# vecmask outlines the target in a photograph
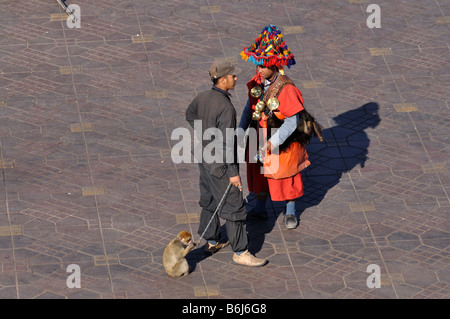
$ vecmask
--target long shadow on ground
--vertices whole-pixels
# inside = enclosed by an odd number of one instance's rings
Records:
[[[379,124],[380,120],[378,113],[379,107],[378,103],[370,102],[356,109],[341,114],[333,118],[337,125],[323,130],[324,142],[320,142],[317,138],[313,138],[307,148],[311,165],[302,172],[304,187],[304,195],[296,201],[296,212],[298,219],[307,208],[318,205],[324,198],[328,191],[338,184],[343,174],[350,171],[358,165],[364,168],[367,157],[370,140],[365,130],[369,128],[374,128]],[[271,232],[280,214],[284,214],[286,202],[274,202],[268,198],[266,206],[269,217],[266,221],[247,221],[247,230],[249,235],[250,245],[249,249],[253,254],[261,250],[266,234]],[[250,210],[255,205],[256,197],[251,193],[247,198],[247,209]]]

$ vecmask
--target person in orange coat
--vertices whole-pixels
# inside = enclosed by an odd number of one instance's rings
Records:
[[[247,84],[249,91],[249,98],[242,115],[239,127],[245,130],[250,126],[262,133],[265,141],[260,150],[263,163],[252,161],[249,151],[247,151],[247,179],[249,191],[254,193],[257,198],[256,208],[248,214],[250,218],[266,218],[265,205],[268,194],[272,201],[286,201],[286,213],[285,224],[288,229],[297,228],[298,222],[295,212],[295,200],[303,195],[304,189],[301,172],[305,167],[309,165],[308,156],[303,145],[294,139],[300,117],[300,113],[304,111],[302,93],[284,73],[283,65],[289,67],[295,63],[294,57],[285,43],[280,30],[275,25],[269,25],[262,30],[261,34],[250,47],[245,48],[241,53],[243,59],[254,63],[257,67],[255,76]],[[278,128],[275,134],[271,134],[274,128]],[[264,109],[260,110],[262,102]]]

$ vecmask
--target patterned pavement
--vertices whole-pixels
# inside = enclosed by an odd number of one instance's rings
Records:
[[[450,2],[446,0],[375,0],[381,10],[381,29],[367,27],[369,0],[316,1],[312,0],[259,1],[247,0],[137,0],[67,1],[80,7],[80,26],[67,23],[65,14],[55,0],[0,0],[0,158],[2,177],[0,185],[0,298],[211,298],[390,298],[450,298],[450,161]],[[216,59],[227,59],[243,70],[232,99],[239,116],[247,99],[245,85],[255,69],[238,55],[268,23],[280,28],[298,63],[287,72],[304,94],[305,106],[324,127],[325,144],[314,139],[308,148],[312,165],[304,171],[305,195],[297,204],[301,226],[288,232],[283,225],[283,203],[270,202],[268,221],[247,223],[251,252],[270,261],[265,267],[251,268],[234,265],[230,247],[212,256],[204,255],[201,247],[187,255],[194,272],[177,280],[166,275],[162,266],[162,249],[181,230],[189,230],[198,240],[198,169],[196,164],[174,164],[171,158],[172,130],[188,126],[183,117],[187,105],[197,93],[210,88],[207,70]],[[82,287],[68,288],[68,265],[79,265]],[[369,265],[379,266],[381,288],[368,288]],[[249,195],[249,207],[255,200]]]

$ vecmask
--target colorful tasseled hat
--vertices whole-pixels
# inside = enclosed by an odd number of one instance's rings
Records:
[[[287,46],[283,38],[281,31],[274,25],[269,25],[264,28],[259,36],[255,40],[253,44],[245,48],[240,54],[245,61],[249,61],[255,64],[267,67],[274,66],[280,67],[285,66],[289,68],[296,63],[293,55]]]

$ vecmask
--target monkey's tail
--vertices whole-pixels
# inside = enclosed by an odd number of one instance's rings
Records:
[[[205,234],[215,216],[220,210],[222,206],[222,204],[225,200],[232,186],[232,184],[230,183],[225,191],[225,192],[222,197],[218,204],[218,205],[213,215],[209,221],[202,234],[197,242],[194,242],[195,245],[199,245],[199,244],[201,240]]]

